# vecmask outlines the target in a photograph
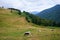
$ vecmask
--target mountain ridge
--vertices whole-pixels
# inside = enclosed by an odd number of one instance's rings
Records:
[[[54,7],[44,10],[36,15],[38,16],[45,19],[52,20],[53,20],[60,23],[60,17],[59,19],[60,15],[60,5],[55,5]]]

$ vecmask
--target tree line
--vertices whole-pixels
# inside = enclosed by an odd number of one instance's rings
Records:
[[[43,19],[37,16],[25,11],[21,12],[20,10],[12,8],[7,8],[11,10],[11,13],[13,9],[14,10],[18,11],[18,14],[24,16],[28,23],[29,22],[39,25],[48,26],[56,26],[60,27],[60,23],[56,23],[55,21],[51,20]]]
[[[52,20],[43,19],[35,15],[31,14],[28,12],[23,11],[23,13],[27,14],[25,16],[25,17],[28,22],[31,22],[38,25],[49,26],[58,26],[59,28],[60,24],[60,23],[58,23]]]

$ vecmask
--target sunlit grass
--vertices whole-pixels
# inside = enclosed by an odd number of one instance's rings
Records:
[[[24,19],[26,18],[22,16],[21,18],[21,16],[17,14],[17,12],[10,13],[10,10],[5,10],[7,9],[0,11],[0,40],[60,40],[60,28],[58,27],[50,27],[40,26],[30,23],[29,23]],[[31,32],[31,36],[30,34],[28,38],[28,36],[24,36],[24,33],[28,31],[29,31]],[[50,30],[53,29],[53,31]],[[9,13],[9,14],[8,15],[8,13]],[[16,13],[16,14],[15,15],[15,13]]]

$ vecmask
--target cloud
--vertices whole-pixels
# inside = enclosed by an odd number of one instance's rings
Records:
[[[9,7],[11,7],[19,9],[23,11],[23,10],[28,11],[41,11],[45,9],[49,8],[57,4],[60,4],[60,1],[58,0],[0,0],[0,6]]]
[[[60,0],[53,0],[56,4],[60,4]]]

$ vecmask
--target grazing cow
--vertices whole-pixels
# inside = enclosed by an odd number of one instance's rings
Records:
[[[55,28],[52,28],[49,30],[54,31]]]
[[[49,29],[52,31],[54,31],[54,29]]]
[[[30,31],[29,32],[25,32],[24,35],[25,36],[27,36],[31,34]]]

